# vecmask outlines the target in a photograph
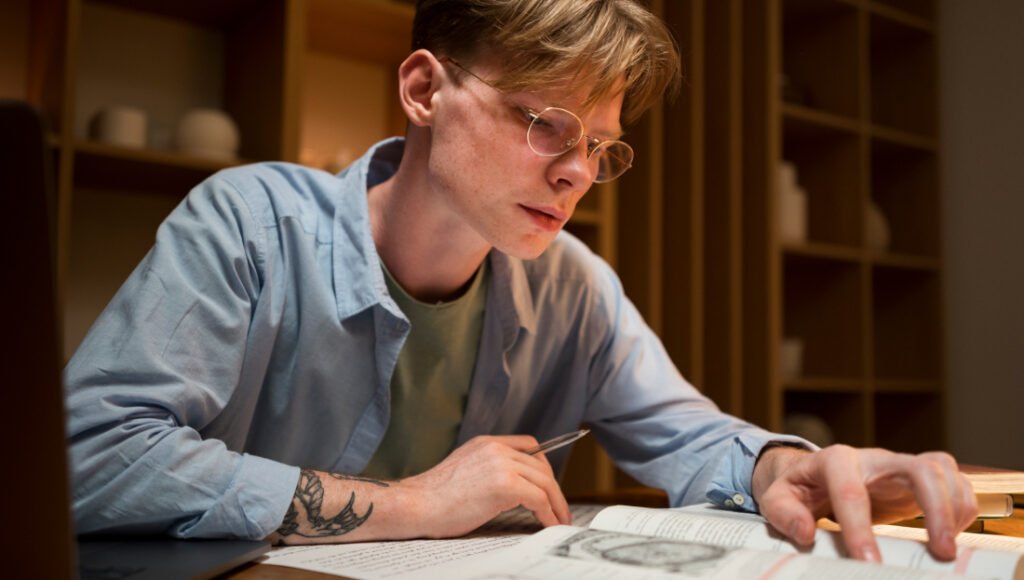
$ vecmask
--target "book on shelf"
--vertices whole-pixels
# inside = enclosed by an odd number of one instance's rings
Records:
[[[573,506],[574,526],[553,526],[536,532],[536,527],[488,526],[466,538],[280,548],[272,551],[263,562],[355,578],[409,578],[478,579],[639,578],[652,579],[685,577],[714,578],[862,578],[884,580],[931,578],[991,578],[1024,579],[1024,539],[968,533],[958,535],[958,556],[953,562],[941,562],[931,557],[925,545],[926,530],[889,526],[874,526],[883,563],[879,565],[848,559],[836,526],[820,526],[813,547],[800,549],[783,538],[758,515],[719,510],[706,505],[675,509],[661,509],[624,506]],[[523,512],[516,516],[528,521],[530,515]]]
[[[1024,507],[1024,471],[989,467],[965,464],[960,464],[960,470],[972,484],[976,494],[1009,494],[1012,498],[1013,504],[1017,507]]]
[[[978,519],[995,519],[1012,517],[1015,501],[1012,495],[1004,493],[976,493],[978,505]]]
[[[989,493],[996,493],[1009,494],[1020,497],[1024,496],[1024,471],[988,467],[973,465],[962,464],[959,466],[961,471],[973,485],[976,494]]]

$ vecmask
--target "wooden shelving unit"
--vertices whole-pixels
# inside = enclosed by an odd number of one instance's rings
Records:
[[[936,79],[936,7],[933,0],[746,0],[743,5],[745,73],[738,81],[750,95],[743,123],[749,157],[744,162],[745,240],[750,274],[743,285],[749,308],[745,313],[747,396],[746,417],[773,429],[782,429],[789,414],[812,414],[824,420],[841,442],[916,451],[942,444],[943,393],[939,167]],[[784,159],[795,164],[808,200],[808,240],[804,243],[781,242],[776,222],[777,168]],[[791,336],[803,342],[803,377],[785,380],[779,375],[781,342]],[[891,240],[884,250],[872,244],[871,204],[879,208],[888,225]]]

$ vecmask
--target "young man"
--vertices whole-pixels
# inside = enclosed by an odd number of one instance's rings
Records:
[[[605,263],[560,229],[595,180],[612,180],[629,168],[633,151],[619,139],[623,125],[678,82],[678,56],[665,26],[632,0],[420,0],[414,31],[415,50],[399,68],[400,102],[409,120],[408,137],[380,143],[338,177],[287,164],[263,164],[224,171],[197,187],[161,226],[155,246],[103,313],[66,370],[78,530],[160,531],[181,537],[267,537],[293,543],[458,536],[505,510],[524,505],[545,525],[568,523],[571,515],[555,479],[568,450],[547,457],[525,453],[540,441],[588,423],[619,465],[643,482],[666,490],[674,504],[707,501],[760,512],[797,542],[810,542],[816,517],[835,514],[853,555],[878,560],[870,523],[927,512],[933,552],[953,556],[952,537],[972,520],[976,509],[970,487],[945,453],[910,456],[840,446],[810,453],[797,440],[765,432],[720,412],[681,378]]]

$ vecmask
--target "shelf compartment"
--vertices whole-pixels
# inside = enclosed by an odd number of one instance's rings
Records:
[[[869,9],[873,12],[904,23],[913,23],[923,27],[932,27],[935,20],[936,12],[935,0],[872,0],[869,5]]]
[[[858,133],[860,129],[860,123],[857,119],[795,104],[783,103],[782,110],[784,117],[814,125],[819,125],[823,128],[832,129],[853,133]]]
[[[798,184],[807,194],[808,241],[835,244],[851,247],[860,247],[862,238],[861,223],[863,210],[861,200],[862,159],[859,135],[845,130],[839,130],[805,119],[788,116],[783,119],[783,158],[796,166]]]
[[[303,57],[303,68],[299,122],[299,163],[336,173],[349,164],[373,145],[388,136],[404,134],[405,116],[398,103],[393,70],[374,62],[349,59],[322,52],[306,51]],[[352,91],[353,86],[361,87],[359,91]]]
[[[875,428],[874,438],[876,445],[900,452],[915,453],[945,448],[944,421],[941,395],[924,393],[877,393],[874,400],[875,416],[874,424]]]
[[[801,255],[786,254],[783,260],[783,337],[801,338],[803,342],[803,355],[802,374],[806,376],[845,380],[856,380],[864,377],[863,353],[863,310],[861,266]]]
[[[875,254],[871,256],[870,261],[873,265],[934,272],[938,272],[941,268],[940,260],[936,258],[924,257],[914,255],[886,253],[888,254]]]
[[[155,192],[183,197],[195,186],[218,170],[235,165],[242,162],[219,161],[194,157],[166,151],[130,149],[86,141],[80,141],[75,144],[75,169],[74,178],[76,187],[122,191]]]
[[[928,31],[873,14],[870,19],[870,84],[872,124],[929,138],[936,137],[937,115],[936,96],[937,86],[936,37]]]
[[[309,0],[306,31],[310,49],[340,57],[370,61],[386,64],[396,64],[402,61],[410,52],[414,7],[410,4],[372,0]]]
[[[864,391],[865,387],[864,381],[855,379],[846,379],[824,378],[808,376],[783,382],[784,391],[820,393],[859,393]]]
[[[782,73],[786,80],[785,85],[780,81],[783,101],[850,117],[858,117],[860,112],[858,73],[860,60],[858,50],[859,24],[858,8],[846,2],[814,0],[783,0],[783,22]]]
[[[783,244],[783,250],[786,254],[832,260],[848,263],[859,263],[862,258],[862,251],[858,248],[851,247],[833,244],[817,243],[812,243],[802,244]]]
[[[934,380],[876,380],[874,389],[876,393],[895,393],[940,394],[941,386],[939,382]]]
[[[889,381],[939,381],[941,365],[941,310],[940,277],[938,273],[880,266],[875,266],[872,277],[873,301],[875,378],[882,384]]]
[[[172,149],[178,122],[189,109],[199,108],[223,109],[237,124],[240,136],[240,156],[256,159],[278,159],[282,157],[284,96],[284,59],[278,46],[283,45],[285,2],[210,2],[161,3],[147,0],[143,2],[82,2],[82,13],[73,134],[78,139],[87,138],[90,119],[103,108],[116,105],[142,108],[148,119],[148,148]]]
[[[871,196],[887,220],[891,234],[890,253],[937,259],[940,252],[940,242],[939,225],[941,221],[938,158],[935,153],[883,140],[873,139],[871,143]]]
[[[784,404],[784,417],[791,420],[794,415],[809,415],[821,419],[831,432],[833,442],[859,446],[864,446],[869,444],[865,427],[866,405],[864,395],[851,393],[830,393],[796,392],[791,391],[785,393]],[[820,444],[829,442],[816,437],[808,437],[813,442]]]
[[[870,130],[870,134],[877,142],[890,144],[933,153],[937,152],[939,148],[939,144],[934,138],[926,137],[886,127],[876,126],[872,126]]]

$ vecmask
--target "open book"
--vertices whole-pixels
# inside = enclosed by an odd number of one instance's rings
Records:
[[[775,532],[760,516],[719,510],[704,505],[678,509],[654,509],[612,505],[595,514],[593,508],[574,508],[575,526],[554,526],[529,535],[495,531],[494,526],[472,537],[453,540],[429,540],[289,548],[272,551],[264,563],[296,567],[357,578],[534,579],[596,577],[605,578],[762,578],[766,579],[809,578],[875,578],[881,580],[929,578],[998,578],[1024,580],[1024,539],[961,533],[957,560],[943,563],[932,559],[922,542],[924,530],[876,525],[883,566],[846,559],[838,533],[820,528],[813,549],[799,550]],[[895,533],[903,538],[886,537]]]

